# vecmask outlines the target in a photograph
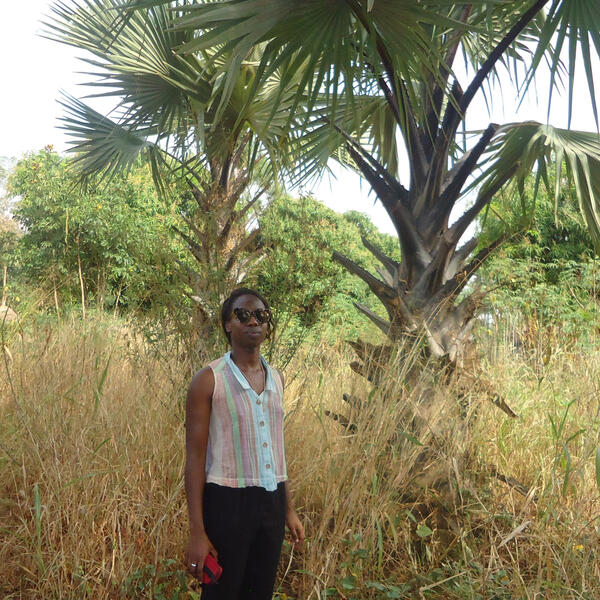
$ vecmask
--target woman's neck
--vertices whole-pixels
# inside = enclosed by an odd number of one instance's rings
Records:
[[[260,358],[260,347],[249,348],[238,346],[237,345],[232,347],[231,354],[232,359],[239,368],[243,370],[256,370],[263,367]]]

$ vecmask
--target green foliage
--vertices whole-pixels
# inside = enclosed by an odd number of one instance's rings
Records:
[[[510,77],[518,82],[519,93],[526,94],[540,66],[550,67],[549,102],[560,79],[568,82],[571,111],[576,58],[585,66],[593,113],[598,123],[595,91],[592,80],[593,56],[600,52],[600,4],[578,0],[461,3],[420,0],[332,2],[328,0],[293,3],[283,0],[224,0],[179,3],[172,30],[195,34],[180,50],[181,57],[217,50],[222,59],[212,94],[222,108],[233,96],[241,65],[252,64],[255,78],[250,97],[264,85],[279,88],[280,103],[294,107],[281,122],[292,131],[289,148],[297,182],[316,174],[333,158],[361,172],[385,208],[397,231],[403,253],[400,265],[387,261],[389,269],[380,285],[349,259],[345,266],[369,282],[386,307],[389,318],[379,324],[394,342],[422,328],[431,356],[447,356],[452,363],[463,353],[481,300],[477,293],[469,302],[462,292],[496,245],[496,239],[475,256],[476,239],[456,250],[466,231],[499,192],[513,183],[520,189],[535,168],[547,179],[551,163],[566,167],[592,238],[600,249],[600,138],[596,132],[577,132],[531,121],[489,125],[483,130],[475,129],[468,110],[475,99],[484,96],[490,108],[502,95],[502,86],[492,87],[503,70],[510,67]],[[174,6],[171,0],[130,0],[131,15],[153,6]],[[403,142],[409,177],[404,185],[398,174],[398,152]],[[455,68],[459,61],[465,66],[459,78]],[[568,60],[562,63],[561,51],[568,47]],[[568,182],[558,178],[557,193]],[[560,74],[565,63],[570,69]]]
[[[17,223],[10,217],[9,212],[8,199],[5,193],[5,188],[10,168],[10,160],[4,157],[0,157],[0,269],[8,268],[10,261],[20,233]]]
[[[151,598],[155,600],[195,600],[201,597],[188,583],[189,578],[185,570],[180,568],[180,561],[172,559],[167,559],[158,565],[148,564],[135,570],[127,579],[122,586],[123,597],[132,599],[145,598]]]
[[[526,321],[539,327],[560,325],[564,334],[575,336],[594,334],[600,325],[600,261],[595,257],[592,240],[579,211],[575,197],[566,191],[557,203],[543,185],[536,190],[535,178],[531,176],[521,195],[502,195],[494,202],[486,219],[482,221],[482,245],[504,233],[510,236],[500,252],[492,257],[481,273],[482,280],[489,286],[500,286],[489,296],[489,309],[498,314],[521,314]]]
[[[360,337],[365,338],[372,334],[379,335],[380,331],[373,326],[369,332],[370,321],[364,316],[356,311],[354,303],[359,303],[364,305],[374,312],[386,317],[384,308],[380,301],[374,296],[366,284],[343,268],[343,274],[340,280],[340,292],[332,300],[332,307],[330,313],[330,323],[333,327],[332,336],[339,337],[339,330],[343,331],[346,339]],[[362,237],[366,238],[373,244],[378,247],[388,256],[398,261],[400,260],[400,247],[397,239],[390,235],[379,232],[366,215],[355,211],[350,211],[342,215],[343,226],[334,249],[349,258],[354,262],[372,273],[377,275],[377,269],[381,267],[380,263],[362,243]]]
[[[297,345],[318,323],[320,335],[327,334],[333,339],[351,338],[369,328],[368,320],[358,313],[352,303],[359,302],[367,305],[373,310],[381,310],[381,305],[372,297],[366,284],[346,271],[332,259],[333,250],[338,250],[365,268],[374,272],[378,262],[361,242],[361,234],[366,234],[388,253],[398,253],[397,242],[390,236],[379,233],[366,216],[355,211],[340,215],[309,196],[296,199],[282,195],[274,199],[260,219],[261,242],[269,251],[252,276],[252,281],[269,299],[278,317],[280,330],[286,344]]]
[[[8,264],[15,247],[16,247],[20,233],[17,223],[13,219],[6,215],[0,213],[0,267]]]
[[[101,308],[139,308],[151,321],[145,324],[152,339],[174,329],[185,336],[194,328],[193,313],[196,304],[187,298],[194,293],[194,282],[188,274],[204,275],[219,268],[219,263],[201,264],[193,258],[179,232],[188,232],[191,240],[190,217],[199,208],[186,190],[172,188],[178,201],[169,206],[157,196],[148,168],[138,167],[127,176],[102,183],[90,181],[84,192],[77,184],[77,174],[70,169],[68,161],[48,148],[18,161],[10,178],[9,189],[12,196],[19,197],[14,213],[24,232],[21,240],[13,245],[12,255],[22,286],[25,281],[44,299],[42,304],[52,305],[57,297],[60,304],[76,305],[81,302],[79,267],[84,281],[87,304],[94,303]],[[391,236],[380,234],[364,214],[353,212],[340,215],[313,198],[273,197],[259,218],[260,234],[258,246],[266,257],[250,270],[244,283],[259,288],[271,301],[278,319],[279,345],[291,351],[315,329],[333,340],[358,336],[376,332],[367,319],[356,311],[353,302],[361,302],[377,312],[382,308],[361,280],[349,274],[331,258],[336,249],[374,273],[379,263],[362,244],[361,235],[366,235],[388,254],[398,257],[398,244]]]
[[[191,255],[182,271],[191,303],[188,309],[174,318],[171,310],[166,315],[171,324],[188,335],[188,356],[197,355],[208,339],[220,343],[219,306],[233,288],[243,284],[253,263],[263,258],[256,242],[259,232],[251,228],[253,210],[262,194],[270,189],[287,160],[291,133],[284,124],[296,108],[292,101],[284,102],[276,84],[282,80],[280,72],[259,83],[250,55],[223,91],[219,84],[221,63],[228,58],[224,48],[196,49],[185,57],[179,50],[195,45],[196,33],[173,29],[174,18],[181,14],[181,2],[122,14],[123,0],[91,0],[84,3],[54,2],[48,35],[85,53],[80,58],[93,66],[91,85],[105,88],[104,96],[112,96],[125,109],[105,116],[75,97],[65,96],[62,103],[66,111],[63,121],[77,155],[75,162],[82,176],[109,177],[126,172],[142,158],[149,162],[157,189],[163,192],[175,178],[184,184],[186,192],[178,191],[176,203],[183,221],[177,229]],[[261,190],[253,199],[249,196],[251,186]],[[186,196],[193,202],[185,208]],[[287,78],[288,86],[298,85]]]
[[[310,328],[318,321],[322,310],[335,290],[336,282],[342,271],[331,259],[332,246],[340,218],[336,213],[310,197],[304,197],[297,200],[287,196],[281,196],[273,201],[260,220],[262,244],[269,250],[266,258],[260,265],[256,278],[257,286],[272,300],[274,308],[283,316],[294,318],[298,326]]]
[[[9,179],[9,194],[20,197],[14,209],[15,218],[25,231],[16,248],[19,276],[30,285],[45,291],[48,301],[55,292],[62,302],[74,303],[80,300],[82,278],[87,303],[94,301],[100,308],[125,307],[150,307],[162,290],[166,295],[174,277],[173,263],[185,249],[178,247],[169,229],[176,217],[166,205],[158,199],[147,169],[139,166],[126,177],[115,178],[109,183],[99,184],[91,180],[84,192],[77,185],[77,175],[68,167],[68,161],[47,148],[19,161]]]

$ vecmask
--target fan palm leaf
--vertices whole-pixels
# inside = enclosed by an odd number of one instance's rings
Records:
[[[128,128],[111,120],[76,98],[64,93],[60,102],[65,109],[66,115],[60,119],[65,123],[63,127],[73,139],[70,143],[72,151],[76,153],[75,163],[84,179],[95,173],[103,173],[106,178],[111,179],[114,175],[128,171],[140,157],[146,158],[151,164],[153,174],[160,190],[164,191],[163,167],[168,158],[164,150],[148,139],[157,134],[156,129],[148,129],[142,132]]]
[[[172,28],[173,20],[182,14],[169,3],[157,4],[146,9],[123,13],[126,2],[118,0],[76,0],[70,3],[59,1],[53,8],[53,19],[48,25],[48,35],[54,39],[91,52],[83,60],[96,69],[87,85],[101,89],[95,96],[114,97],[118,102],[118,122],[100,119],[101,115],[82,102],[67,97],[63,100],[69,111],[63,125],[75,139],[73,148],[90,155],[78,161],[85,175],[97,170],[102,161],[100,155],[106,149],[105,167],[111,171],[129,165],[134,147],[142,150],[151,146],[133,142],[125,153],[123,144],[129,135],[150,144],[156,153],[162,148],[166,156],[176,157],[184,164],[193,156],[211,163],[225,161],[235,153],[238,142],[250,135],[246,145],[249,166],[256,156],[263,170],[269,166],[271,178],[281,166],[279,158],[290,154],[279,150],[286,145],[293,102],[291,91],[297,84],[299,75],[288,77],[287,88],[281,85],[281,73],[275,71],[259,85],[255,84],[256,63],[249,59],[242,62],[225,102],[219,92],[222,79],[221,72],[228,56],[220,49],[211,48],[194,53],[181,54],[176,51],[196,38],[192,30]],[[270,155],[271,161],[262,161],[264,154]]]
[[[599,125],[597,103],[595,93],[594,73],[592,47],[595,51],[596,56],[600,55],[600,3],[593,0],[553,0],[549,5],[545,22],[540,30],[529,72],[529,77],[524,87],[525,91],[541,64],[548,63],[550,67],[551,83],[549,90],[549,106],[556,86],[556,80],[560,78],[562,64],[560,59],[563,49],[567,45],[567,60],[566,71],[568,75],[568,118],[571,122],[573,102],[574,78],[578,61],[583,65],[587,79],[593,113],[597,129]]]
[[[466,191],[477,189],[481,198],[500,181],[504,181],[508,173],[514,172],[513,183],[522,191],[525,181],[535,169],[548,185],[547,171],[551,168],[556,168],[554,195],[557,203],[564,186],[562,171],[564,164],[569,182],[573,183],[581,211],[584,216],[596,249],[600,251],[600,136],[593,133],[556,128],[550,125],[533,122],[525,122],[504,125],[498,130],[496,138],[489,148],[487,157],[482,164],[483,170]]]

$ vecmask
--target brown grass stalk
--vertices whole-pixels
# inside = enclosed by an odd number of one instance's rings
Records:
[[[534,364],[507,346],[496,347],[486,371],[493,386],[516,408],[520,418],[511,420],[485,398],[440,378],[426,362],[414,369],[420,355],[415,349],[395,357],[377,388],[350,371],[347,348],[319,345],[304,348],[288,367],[286,434],[288,465],[297,507],[306,525],[308,538],[302,550],[285,545],[277,597],[304,600],[327,598],[600,598],[598,526],[600,514],[595,458],[598,439],[600,362],[598,349],[562,351],[558,346],[546,364]],[[87,321],[34,322],[6,340],[10,355],[0,381],[0,534],[0,598],[198,598],[198,591],[184,573],[181,559],[188,530],[183,490],[183,400],[188,377],[177,356],[153,352],[121,320],[88,316]],[[527,498],[492,476],[491,465],[533,489]],[[345,415],[353,427],[345,427],[326,415],[325,410]],[[362,400],[359,409],[343,401],[342,391]]]

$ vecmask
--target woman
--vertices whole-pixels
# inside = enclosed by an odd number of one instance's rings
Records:
[[[293,507],[287,475],[283,442],[283,378],[280,372],[270,367],[260,354],[260,346],[271,333],[271,313],[267,301],[256,291],[243,287],[233,292],[223,304],[221,311],[221,323],[232,350],[198,372],[191,382],[186,401],[186,458],[185,483],[190,523],[190,536],[187,554],[187,568],[195,576],[201,580],[204,562],[210,552],[224,569],[218,584],[204,586],[202,600],[271,600],[286,524],[290,530],[293,543],[298,544],[304,540],[304,529]]]

